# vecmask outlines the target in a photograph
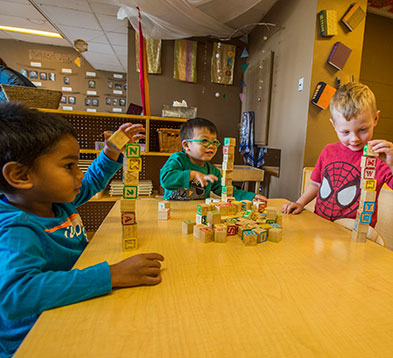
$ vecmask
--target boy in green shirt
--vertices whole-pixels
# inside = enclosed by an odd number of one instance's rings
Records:
[[[217,139],[217,130],[215,125],[211,122],[202,118],[195,118],[189,120],[181,126],[180,134],[183,151],[172,154],[168,160],[160,170],[160,179],[162,187],[165,189],[164,200],[193,200],[209,198],[211,190],[217,195],[221,195],[221,174],[219,169],[210,162],[216,153],[220,143]],[[264,196],[234,188],[233,196],[238,200],[252,200],[254,199],[266,201]]]

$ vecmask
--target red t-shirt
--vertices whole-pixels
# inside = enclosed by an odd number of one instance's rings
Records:
[[[311,180],[317,183],[321,184],[317,197],[314,212],[323,217],[329,220],[334,221],[341,218],[356,218],[356,214],[358,209],[360,196],[361,164],[362,151],[352,151],[340,142],[325,145],[320,155],[311,176]],[[377,180],[377,201],[381,188],[385,182],[393,190],[393,174],[389,166],[384,162],[377,158],[375,179]],[[375,227],[377,220],[377,214],[378,206],[376,201],[375,209],[370,226]]]

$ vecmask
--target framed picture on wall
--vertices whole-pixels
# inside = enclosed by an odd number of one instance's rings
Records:
[[[39,76],[40,80],[45,81],[47,80],[47,73],[45,72],[40,72]]]
[[[107,97],[106,100],[106,105],[111,105],[112,102],[110,97]]]
[[[99,100],[97,99],[93,99],[92,102],[92,106],[97,107],[99,106]]]
[[[29,72],[29,77],[32,79],[38,79],[38,75],[37,71],[32,70],[32,71]]]
[[[126,104],[126,100],[124,99],[120,99],[119,102],[120,107],[121,106],[125,106]]]
[[[113,82],[112,81],[108,81],[108,86],[111,90],[113,87]]]
[[[49,81],[55,81],[55,73],[49,73],[48,78],[49,76]]]
[[[122,89],[122,85],[117,83],[115,85],[115,89]]]
[[[89,80],[88,83],[88,88],[95,88],[96,86],[96,84],[94,80]]]
[[[75,96],[69,96],[68,99],[68,104],[76,104],[76,100]]]
[[[70,78],[68,77],[64,77],[63,81],[65,85],[69,85],[70,83]]]
[[[28,73],[26,69],[21,69],[20,72],[23,76],[28,77]]]
[[[85,98],[85,106],[90,106],[91,104],[91,99],[89,98]]]
[[[118,99],[117,98],[113,98],[112,103],[115,107],[116,106],[118,105]]]
[[[66,104],[67,101],[66,96],[61,96],[60,104],[61,103],[62,104]]]

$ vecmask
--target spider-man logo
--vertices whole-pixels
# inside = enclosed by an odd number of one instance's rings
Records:
[[[350,217],[358,210],[358,200],[360,192],[360,172],[356,167],[349,163],[345,162],[333,162],[326,166],[317,198],[316,207],[316,213],[332,221],[344,217]]]

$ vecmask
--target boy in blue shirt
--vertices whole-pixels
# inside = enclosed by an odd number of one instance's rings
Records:
[[[160,170],[160,177],[161,185],[165,190],[163,199],[170,200],[192,200],[209,198],[211,190],[217,195],[221,195],[221,174],[219,169],[210,162],[216,153],[220,144],[217,138],[217,130],[215,125],[211,122],[202,118],[195,118],[189,120],[181,126],[180,134],[183,151],[172,154],[168,160]],[[234,188],[233,195],[237,200],[252,200],[254,199],[266,201],[264,196]]]
[[[65,120],[54,115],[31,109],[17,103],[0,103],[0,224],[0,354],[2,358],[12,356],[41,313],[48,309],[74,303],[111,292],[112,288],[142,285],[155,285],[161,281],[160,266],[161,255],[153,253],[137,255],[113,265],[103,262],[81,270],[71,269],[88,243],[84,227],[76,208],[86,202],[96,193],[104,189],[111,178],[122,165],[122,153],[108,143],[84,175],[78,167],[79,147],[73,127]],[[135,134],[144,130],[140,124],[126,123],[119,128],[132,140],[142,136]]]

